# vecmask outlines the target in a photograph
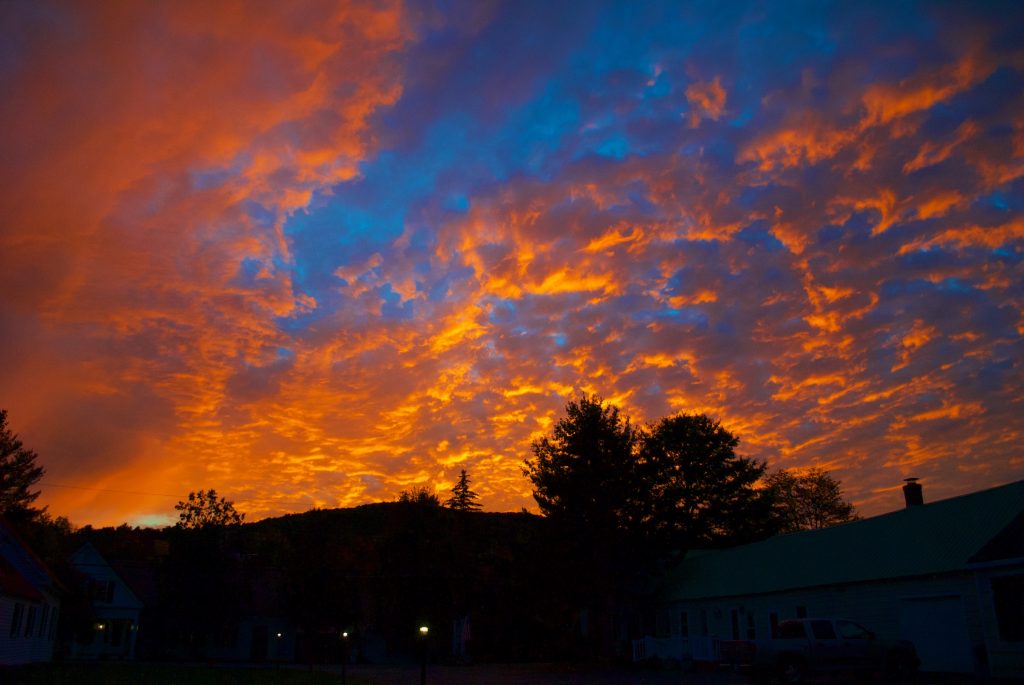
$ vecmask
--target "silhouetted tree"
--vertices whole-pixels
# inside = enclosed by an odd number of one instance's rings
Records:
[[[416,504],[430,506],[442,506],[439,497],[425,486],[418,486],[401,492],[398,499],[399,502],[409,504]]]
[[[533,443],[534,458],[526,462],[524,471],[534,486],[534,496],[545,516],[569,522],[603,536],[612,530],[633,545],[640,544],[658,555],[674,550],[682,551],[689,547],[737,544],[762,538],[775,532],[770,496],[756,485],[766,470],[764,464],[735,454],[738,438],[708,416],[683,414],[668,417],[645,429],[635,429],[614,405],[606,405],[597,397],[586,397],[568,402],[565,417],[556,423],[551,434]]]
[[[45,509],[37,509],[31,506],[40,495],[40,491],[31,489],[45,475],[45,468],[36,464],[37,454],[32,450],[25,448],[17,435],[10,430],[7,424],[7,411],[0,408],[0,513],[18,519],[32,519],[38,517]]]
[[[605,405],[601,397],[585,395],[566,404],[566,416],[556,423],[550,435],[541,438],[532,444],[533,458],[524,462],[524,473],[534,486],[534,497],[545,516],[599,533],[626,529],[635,516],[634,509],[641,485],[635,455],[639,434],[628,418],[623,417],[614,405]]]
[[[178,501],[174,508],[179,512],[179,521],[176,525],[181,528],[188,529],[201,529],[210,526],[221,526],[242,524],[245,515],[236,511],[233,502],[227,500],[223,497],[218,497],[214,488],[207,491],[190,492],[186,501]]]
[[[767,468],[763,463],[735,454],[739,439],[723,427],[720,422],[702,414],[680,414],[662,419],[644,434],[640,451],[640,470],[647,486],[640,501],[641,514],[636,524],[660,545],[680,550],[696,546],[712,546],[738,544],[766,537],[775,532],[770,498],[764,490],[755,487]]]
[[[771,472],[764,478],[764,484],[774,500],[774,509],[781,533],[823,528],[852,521],[857,519],[855,507],[843,498],[840,483],[824,470],[816,467],[800,474],[784,469]]]
[[[477,493],[469,488],[470,480],[467,474],[466,470],[462,469],[457,483],[451,490],[452,496],[445,501],[445,506],[451,509],[461,511],[472,511],[479,510],[481,506],[477,501],[478,497]]]
[[[32,549],[52,567],[59,566],[73,550],[69,548],[75,528],[65,516],[52,517],[48,512],[43,511],[32,519],[20,522],[19,531],[28,542]]]
[[[524,462],[524,473],[534,486],[534,497],[543,513],[550,521],[551,534],[545,538],[546,548],[540,552],[556,578],[571,578],[572,582],[561,585],[561,594],[575,611],[587,610],[589,633],[571,648],[578,657],[609,648],[604,642],[611,633],[615,609],[631,602],[629,589],[637,585],[633,580],[639,567],[646,565],[636,554],[638,505],[650,490],[638,468],[637,454],[641,433],[613,404],[605,404],[601,397],[584,395],[567,403],[565,417],[556,422],[550,434],[532,443],[533,458]],[[559,556],[566,562],[558,564]]]

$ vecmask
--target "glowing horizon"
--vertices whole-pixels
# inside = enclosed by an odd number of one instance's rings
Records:
[[[642,423],[679,411],[710,413],[741,438],[740,452],[778,467],[826,467],[865,515],[899,508],[902,478],[921,477],[927,502],[1024,478],[1024,85],[1023,10],[1015,5],[862,7],[824,3],[719,8],[603,3],[556,7],[530,2],[408,3],[393,1],[268,5],[181,3],[7,3],[1,8],[0,251],[0,408],[47,471],[40,503],[80,525],[172,523],[174,498],[212,487],[254,518],[393,499],[404,489],[425,484],[445,495],[465,468],[487,511],[536,509],[520,465],[575,392],[597,393]]]

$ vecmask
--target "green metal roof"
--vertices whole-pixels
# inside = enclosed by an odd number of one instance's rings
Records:
[[[964,571],[973,556],[1024,512],[1024,480],[1010,484],[953,498],[908,508],[883,515],[829,528],[777,536],[763,541],[720,551],[692,552],[682,561],[670,580],[667,598],[674,600],[753,595],[800,588]]]

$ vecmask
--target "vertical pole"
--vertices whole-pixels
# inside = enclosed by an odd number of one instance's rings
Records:
[[[426,685],[426,640],[425,635],[421,640],[421,662],[420,685]]]
[[[419,630],[421,639],[421,662],[420,685],[426,685],[426,671],[427,649],[427,640],[429,629],[427,626],[421,626]]]
[[[348,632],[342,632],[342,654],[341,675],[342,685],[347,685],[347,679],[346,672],[348,657]]]

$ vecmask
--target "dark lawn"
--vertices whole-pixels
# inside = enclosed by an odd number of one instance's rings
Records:
[[[178,665],[138,663],[110,664],[83,663],[41,665],[12,669],[0,669],[0,685],[341,685],[340,666],[319,667],[315,670],[293,665],[261,668],[238,666]],[[731,673],[694,673],[672,670],[601,669],[596,667],[561,664],[507,664],[509,665],[427,666],[427,685],[746,685],[750,680]],[[420,669],[417,665],[397,666],[356,665],[348,667],[346,685],[419,685]],[[971,678],[920,674],[911,681],[916,685],[947,685],[984,682]],[[832,685],[857,683],[856,679],[839,678],[820,681]],[[877,680],[875,685],[906,685]]]
[[[272,668],[211,667],[203,665],[174,665],[135,663],[114,664],[81,663],[38,665],[0,671],[0,684],[5,685],[341,685],[341,675],[327,672],[312,672],[290,668]],[[348,677],[347,685],[371,685],[370,681]]]
[[[83,663],[42,665],[0,671],[0,685],[341,685],[340,666],[320,667],[315,671],[292,665],[280,667],[250,668],[238,666],[176,665],[135,663],[110,664]],[[512,665],[428,666],[427,685],[738,685],[747,681],[728,674],[691,674],[668,670],[599,669],[594,667],[544,664],[510,664]],[[418,665],[398,666],[353,665],[347,669],[346,685],[420,685],[420,670]]]

